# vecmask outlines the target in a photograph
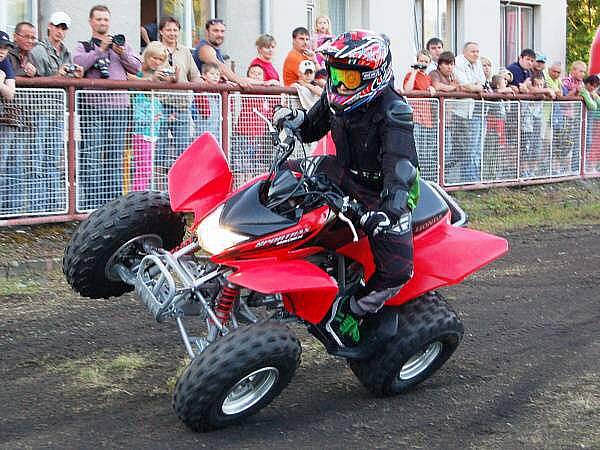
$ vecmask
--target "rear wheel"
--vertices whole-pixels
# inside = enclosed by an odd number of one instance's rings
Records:
[[[458,347],[463,334],[463,327],[457,315],[438,293],[428,293],[398,308],[399,327],[397,335],[385,345],[383,349],[370,359],[365,361],[349,361],[350,367],[362,384],[376,395],[385,396],[400,394],[412,388],[431,376],[439,369]]]
[[[206,431],[227,426],[241,421],[269,404],[290,382],[299,364],[301,351],[299,341],[288,327],[278,322],[266,321],[236,329],[214,343],[192,361],[178,381],[173,395],[173,408],[180,419],[194,431]]]
[[[142,191],[129,193],[110,202],[94,212],[79,225],[66,248],[63,260],[63,271],[69,284],[83,296],[94,298],[106,298],[119,295],[132,290],[133,286],[123,281],[116,269],[120,265],[129,270],[137,265],[146,254],[149,247],[171,249],[182,241],[185,231],[185,220],[182,214],[176,213],[171,210],[169,199],[167,193]]]

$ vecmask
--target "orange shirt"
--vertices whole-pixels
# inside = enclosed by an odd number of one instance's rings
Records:
[[[424,73],[420,71],[417,71],[416,76],[414,82],[413,90],[426,91],[431,85],[431,79]],[[403,86],[405,86],[411,75],[411,72],[409,72],[405,75]]]
[[[299,73],[299,66],[301,61],[309,59],[308,57],[294,49],[292,49],[288,54],[284,61],[283,70],[283,80],[285,86],[290,86],[299,80],[298,71]]]

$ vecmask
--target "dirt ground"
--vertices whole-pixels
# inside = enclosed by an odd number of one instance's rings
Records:
[[[361,387],[343,361],[325,355],[318,344],[298,328],[303,341],[303,362],[291,384],[274,403],[242,425],[206,434],[193,434],[178,421],[171,408],[171,389],[185,353],[174,323],[157,324],[133,295],[98,302],[82,298],[71,292],[58,272],[0,281],[0,406],[0,448],[313,448],[552,448],[600,448],[600,226],[584,226],[568,230],[532,229],[508,234],[512,252],[460,285],[442,291],[462,317],[466,336],[454,356],[438,373],[408,395],[378,400]]]

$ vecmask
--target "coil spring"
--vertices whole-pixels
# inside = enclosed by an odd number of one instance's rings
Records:
[[[239,294],[239,288],[231,285],[226,285],[223,289],[220,296],[219,301],[216,307],[215,314],[217,318],[218,318],[222,325],[226,325],[228,320],[235,301]]]

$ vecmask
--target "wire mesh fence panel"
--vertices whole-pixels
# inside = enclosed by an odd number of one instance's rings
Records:
[[[228,156],[230,168],[234,178],[234,187],[238,187],[258,175],[267,171],[273,159],[274,148],[271,138],[268,134],[266,124],[254,111],[255,109],[268,118],[271,118],[275,106],[288,103],[286,98],[281,96],[259,95],[248,95],[234,94],[229,96],[230,130],[230,139]]]
[[[46,215],[67,213],[67,199],[66,106],[66,95],[63,89],[30,89],[18,88],[13,100],[9,102],[0,101],[0,140],[2,148],[0,150],[0,217],[4,218],[33,215]]]
[[[519,165],[519,179],[524,180],[543,178],[551,176],[552,145],[552,120],[553,102],[541,101],[520,101],[520,129],[519,140],[520,144]]]
[[[445,99],[444,104],[444,126],[445,130],[444,143],[444,184],[449,185],[456,185],[482,182],[482,155],[484,128],[483,111],[484,101],[468,99],[454,100]]]
[[[583,107],[581,102],[577,101],[567,101],[563,102],[554,102],[552,106],[551,123],[552,127],[551,148],[549,163],[548,176],[553,177],[558,177],[578,175],[580,172],[581,138],[581,123],[583,116]]]
[[[596,175],[600,174],[600,110],[594,111],[586,110],[586,125],[585,144],[584,173],[587,175]]]
[[[407,100],[413,109],[414,127],[414,137],[419,160],[420,171],[421,177],[427,180],[437,182],[439,181],[439,99],[419,99],[413,98]]]
[[[505,101],[484,101],[483,142],[482,157],[481,164],[482,168],[481,175],[483,182],[496,182],[513,181],[517,179],[518,175],[519,133],[519,102]]]
[[[214,136],[218,143],[222,146],[222,108],[221,95],[217,93],[196,93],[194,96],[191,110],[194,123],[194,139],[205,132],[209,132]]]

